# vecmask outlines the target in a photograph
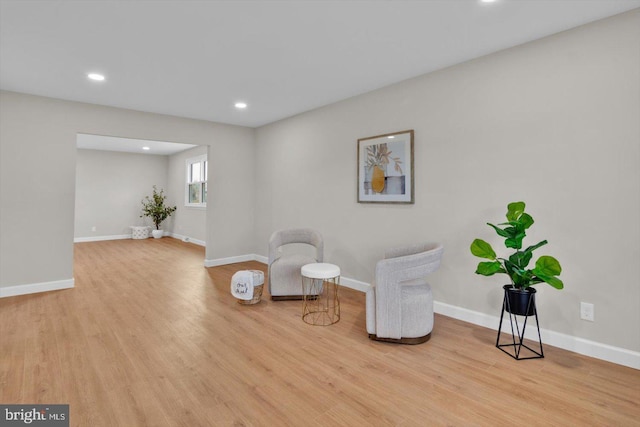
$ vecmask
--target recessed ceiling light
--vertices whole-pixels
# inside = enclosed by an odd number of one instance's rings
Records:
[[[247,106],[247,104],[243,102],[238,102],[234,104],[237,109],[245,109]]]
[[[388,139],[393,139],[396,137],[392,135],[393,136],[388,136]]]
[[[150,150],[150,147],[146,146],[142,147],[142,149],[146,151]]]
[[[86,76],[90,79],[96,81],[103,81],[105,80],[105,76],[101,74],[95,73],[90,73]]]
[[[496,0],[481,0],[482,3],[492,3],[496,2]]]

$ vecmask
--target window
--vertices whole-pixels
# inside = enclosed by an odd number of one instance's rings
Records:
[[[185,201],[185,206],[196,207],[206,207],[207,195],[207,184],[208,166],[207,155],[203,155],[197,157],[186,159],[186,178]]]

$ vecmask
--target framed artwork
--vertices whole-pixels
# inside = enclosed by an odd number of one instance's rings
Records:
[[[358,139],[358,153],[357,158],[358,182],[357,202],[362,203],[395,203],[414,204],[414,130],[408,130],[393,133]]]

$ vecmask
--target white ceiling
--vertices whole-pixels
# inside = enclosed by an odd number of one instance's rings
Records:
[[[77,136],[77,147],[83,149],[101,150],[156,155],[171,155],[197,146],[197,145],[148,140],[116,137],[86,134],[79,134]],[[149,150],[142,149],[147,146]]]
[[[640,6],[640,0],[499,0],[491,4],[481,4],[479,0],[369,1],[206,1],[140,1],[0,0],[0,89],[117,107],[254,127],[262,125],[410,78],[632,9]],[[88,81],[85,76],[90,72],[103,72],[108,80],[100,83]],[[232,106],[239,99],[250,105],[240,112]]]

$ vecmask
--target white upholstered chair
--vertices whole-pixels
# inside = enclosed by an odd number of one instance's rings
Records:
[[[281,230],[274,232],[269,239],[269,253],[268,268],[269,290],[272,300],[290,300],[303,298],[301,268],[305,264],[323,262],[323,240],[321,235],[314,230],[305,228]],[[291,244],[302,244],[311,245],[313,254],[301,253],[282,252],[281,247]]]
[[[371,339],[406,344],[418,344],[429,340],[432,331],[434,318],[431,288],[425,277],[438,269],[443,251],[443,245],[435,243],[429,243],[387,250],[385,258],[376,263],[375,284],[366,294],[366,319],[367,331]]]

